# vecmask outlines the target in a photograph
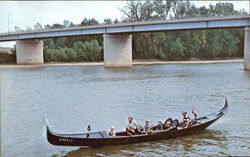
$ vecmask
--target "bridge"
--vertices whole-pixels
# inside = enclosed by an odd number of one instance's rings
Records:
[[[3,34],[0,34],[0,42],[7,41],[16,41],[16,46],[17,64],[43,64],[43,43],[42,39],[50,38],[63,37],[75,36],[90,35],[103,35],[104,55],[104,67],[117,67],[132,66],[132,33],[164,31],[187,30],[215,29],[238,28],[244,29],[244,69],[250,69],[250,15],[246,15],[242,16],[236,16],[214,17],[207,17],[179,19],[159,21],[153,21],[132,23],[122,24],[102,25],[94,26],[74,27],[70,27],[58,29],[43,30],[39,30],[26,32],[19,32]]]

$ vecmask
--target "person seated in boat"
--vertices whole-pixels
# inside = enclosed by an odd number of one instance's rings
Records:
[[[183,111],[182,113],[183,117],[183,123],[182,123],[184,127],[185,128],[186,128],[191,124],[191,120],[188,115],[187,112]]]
[[[148,134],[149,130],[150,132],[149,120],[146,120],[145,123],[145,125],[143,129],[144,132],[142,133]]]
[[[172,122],[168,121],[165,123],[165,128],[164,126],[165,130],[170,130],[171,128],[171,123]]]
[[[139,125],[138,124],[132,117],[128,117],[128,123],[126,127],[126,129],[127,135],[131,136],[135,134],[139,134],[142,133],[140,129],[139,130]]]
[[[116,136],[115,129],[115,128],[116,127],[112,126],[109,133],[110,136]]]
[[[158,125],[157,123],[156,128],[157,131],[162,130],[163,130],[163,125],[161,121],[158,121]]]

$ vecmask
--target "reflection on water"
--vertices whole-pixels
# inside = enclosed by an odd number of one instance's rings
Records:
[[[79,66],[69,67],[55,67],[20,69],[0,69],[1,144],[1,157],[23,156],[27,157],[40,156],[44,157],[55,156],[127,156],[131,155],[142,156],[198,156],[209,155],[213,156],[224,155],[249,155],[250,145],[250,72],[242,70],[243,63],[227,63],[225,64],[163,65],[151,66],[136,66],[132,68],[121,68],[107,69],[98,66],[83,67]],[[87,124],[91,124],[93,131],[100,130],[108,130],[112,125],[116,126],[117,131],[124,130],[128,116],[133,116],[139,123],[144,124],[145,119],[149,119],[151,125],[156,124],[158,120],[163,120],[169,117],[181,119],[181,111],[186,111],[190,113],[192,109],[197,110],[201,116],[212,113],[222,107],[224,103],[224,96],[227,96],[229,103],[229,112],[206,130],[198,134],[166,140],[129,145],[95,148],[61,147],[50,145],[43,136],[42,117],[49,119],[53,131],[60,133],[74,133],[85,132]]]
[[[81,148],[70,152],[65,155],[65,157],[96,156],[130,156],[128,155],[142,156],[146,154],[148,156],[155,156],[170,155],[174,156],[187,155],[187,156],[194,155],[206,155],[200,149],[202,147],[208,151],[211,150],[210,154],[205,153],[208,155],[217,155],[213,153],[213,149],[211,148],[215,145],[227,150],[227,145],[224,144],[227,139],[226,138],[221,131],[206,130],[202,132],[195,135],[181,137],[173,139],[165,140],[136,144],[117,146],[113,146],[94,148]],[[225,154],[216,154],[219,155],[227,155]]]

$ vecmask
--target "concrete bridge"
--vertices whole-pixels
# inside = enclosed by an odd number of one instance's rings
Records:
[[[142,22],[122,24],[104,25],[81,27],[75,27],[58,29],[44,30],[40,30],[25,32],[21,32],[4,34],[0,34],[0,42],[7,41],[16,41],[17,64],[43,64],[43,43],[42,39],[48,38],[63,37],[73,36],[90,35],[94,35],[98,34],[103,35],[104,55],[104,63],[105,67],[115,67],[132,66],[132,33],[147,32],[163,31],[186,30],[216,29],[225,28],[240,28],[244,29],[244,69],[250,69],[250,15],[246,15],[244,16],[236,16],[214,17],[191,18],[170,20],[160,21],[156,21]]]

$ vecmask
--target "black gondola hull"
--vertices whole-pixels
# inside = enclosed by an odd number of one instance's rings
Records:
[[[197,125],[196,125],[186,128],[159,131],[151,133],[147,135],[144,134],[131,136],[118,136],[112,137],[108,136],[106,132],[97,132],[91,133],[89,134],[89,138],[87,133],[79,134],[60,134],[54,133],[50,130],[48,126],[47,127],[47,138],[50,144],[54,145],[63,146],[85,146],[96,147],[100,146],[121,145],[125,144],[138,143],[152,141],[167,139],[179,137],[181,136],[194,134],[201,131],[205,129],[212,124],[221,117],[227,112],[228,106],[227,101],[225,101],[225,104],[223,108],[217,112],[216,112],[212,114],[208,115],[206,119],[200,121],[201,123]]]

